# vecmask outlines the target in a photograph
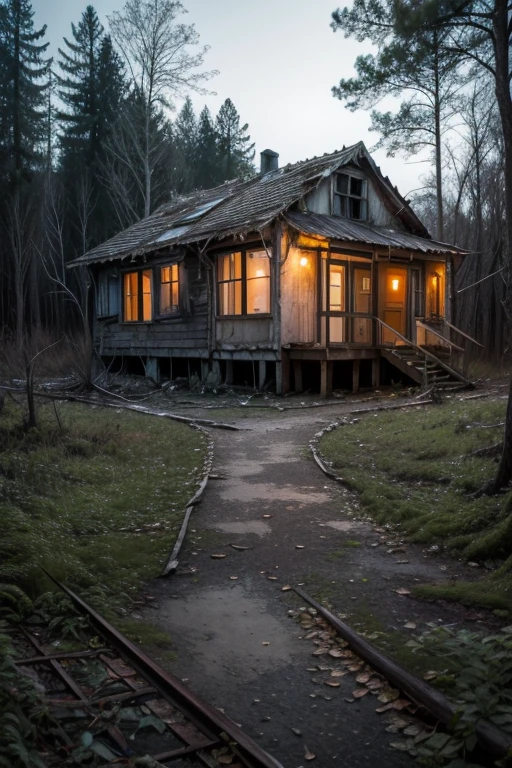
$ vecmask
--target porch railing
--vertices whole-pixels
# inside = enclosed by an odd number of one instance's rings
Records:
[[[374,319],[377,329],[377,342],[379,346],[389,347],[391,352],[395,351],[398,356],[401,347],[407,348],[415,351],[419,359],[423,361],[424,377],[426,381],[427,362],[431,362],[444,369],[454,377],[459,380],[467,381],[466,374],[453,365],[451,359],[448,361],[437,356],[432,350],[413,342],[402,334],[379,318],[375,317]],[[396,340],[394,344],[384,340],[384,330],[388,335],[392,335]]]

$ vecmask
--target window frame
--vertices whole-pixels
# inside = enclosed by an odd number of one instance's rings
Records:
[[[368,221],[368,180],[364,177],[349,171],[339,171],[333,173],[332,188],[332,215],[337,216],[351,220],[364,222]],[[348,191],[345,193],[339,191],[337,186],[338,178],[345,175],[348,179]],[[362,194],[358,195],[352,192],[352,180],[362,183]],[[353,202],[356,201],[360,204],[360,210],[364,212],[364,216],[355,217],[353,214]],[[340,201],[340,213],[335,213],[336,201],[338,197]]]
[[[256,245],[247,245],[245,246],[218,253],[216,259],[216,318],[221,319],[256,318],[267,318],[272,317],[272,293],[271,270],[271,259],[268,253],[268,248],[263,247]],[[253,312],[249,313],[247,310],[248,300],[248,283],[257,279],[263,279],[268,280],[269,302],[269,308],[268,312]],[[221,304],[221,286],[231,283],[238,283],[241,285],[241,312],[237,314],[220,312]],[[266,253],[269,269],[269,274],[259,278],[255,277],[251,278],[247,278],[247,260],[251,252],[260,253]],[[238,278],[220,279],[221,271],[221,261],[224,257],[233,255],[240,252],[241,258],[241,276]]]
[[[154,318],[163,320],[168,319],[173,319],[181,316],[182,312],[181,297],[181,290],[182,278],[179,261],[175,261],[171,263],[162,263],[154,266],[155,275],[153,284],[157,299],[156,307],[158,311],[154,314]],[[168,312],[162,312],[162,285],[170,284],[171,298],[172,301],[172,287],[173,283],[177,283],[177,304],[175,310]],[[169,283],[162,283],[162,272],[165,268],[170,270],[171,279]],[[174,267],[176,267],[177,279],[172,281],[172,272]]]
[[[154,290],[154,271],[153,267],[142,266],[135,269],[127,269],[122,271],[121,276],[121,309],[122,323],[129,324],[145,324],[152,323],[155,317]],[[126,300],[127,296],[125,288],[125,281],[127,276],[132,274],[137,275],[137,319],[127,319],[126,314]],[[144,298],[143,283],[143,277],[144,273],[149,273],[151,287],[150,291],[151,301],[151,317],[148,319],[144,319]]]

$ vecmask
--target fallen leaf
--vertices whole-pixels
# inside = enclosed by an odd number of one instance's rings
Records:
[[[355,698],[353,699],[358,699],[363,697],[369,693],[367,692],[369,692],[367,688],[360,688],[355,690],[353,690],[351,695]]]
[[[292,586],[288,585],[286,585],[281,588],[281,591],[286,592],[284,591],[289,591],[293,589]]]
[[[406,708],[410,705],[410,701],[403,699],[398,699],[394,701],[376,709],[376,713],[382,713],[387,711],[392,710],[400,711]]]
[[[438,675],[438,673],[437,672],[433,670],[429,670],[423,676],[426,681],[435,679]]]
[[[238,551],[245,551],[250,549],[250,547],[231,543],[230,546],[234,549]]]
[[[304,758],[305,760],[310,761],[316,759],[316,755],[310,751],[307,747],[308,746],[304,746],[305,753]]]
[[[362,663],[356,664],[352,663],[347,666],[348,671],[353,672],[359,672],[363,666]]]
[[[273,516],[269,514],[264,514],[261,516],[265,519],[269,519]]]
[[[335,688],[340,687],[340,683],[334,680],[327,680],[323,682],[325,683],[324,684],[328,686],[333,687]]]
[[[344,656],[344,651],[336,648],[334,649],[329,650],[329,655],[335,658],[345,657]]]
[[[342,670],[333,670],[331,673],[331,677],[336,677],[334,678],[346,676],[345,675],[348,673],[346,671]]]
[[[410,595],[411,594],[410,590],[403,588],[399,588],[394,590],[393,591],[402,596]]]
[[[318,634],[318,630],[314,630],[305,635],[305,639],[309,640],[315,638]]]
[[[263,641],[262,644],[264,646],[269,646],[270,644],[271,643],[267,641]]]
[[[399,696],[399,691],[396,689],[387,689],[381,693],[378,697],[378,701],[384,704],[395,701]]]
[[[417,627],[416,623],[412,622],[408,622],[404,624],[404,628],[409,629],[416,629]]]
[[[226,554],[224,553],[211,553],[210,556],[211,559],[222,559],[226,558]]]
[[[267,579],[270,580],[277,580],[278,577],[274,576],[268,576]]]
[[[411,736],[415,737],[419,735],[421,733],[421,729],[416,725],[410,725],[404,729],[403,733],[407,736]]]
[[[320,647],[314,651],[312,655],[315,656],[319,656],[324,655],[328,653],[329,649],[324,647]]]
[[[392,742],[391,744],[390,742],[390,747],[396,750],[401,751],[405,751],[403,752],[409,751],[409,744],[406,742]]]
[[[303,545],[296,545],[295,547],[296,549],[300,549],[301,550],[305,548],[305,546]]]
[[[384,684],[383,681],[377,678],[373,678],[367,683],[367,687],[370,691],[374,691],[378,690],[382,688]]]
[[[371,677],[371,673],[363,672],[356,677],[356,682],[360,684],[367,684],[369,681]]]
[[[230,578],[229,576],[230,580],[237,580],[238,578],[238,576],[230,576]]]
[[[233,755],[223,755],[217,758],[217,763],[223,765],[231,765],[233,761],[234,757]]]

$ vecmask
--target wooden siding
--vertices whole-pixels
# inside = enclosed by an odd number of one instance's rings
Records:
[[[281,340],[282,346],[290,343],[314,343],[316,339],[317,313],[317,252],[304,250],[291,247],[286,260],[281,269]],[[306,259],[307,263],[301,265],[301,259]]]
[[[180,265],[180,304],[181,312],[179,316],[155,320],[149,323],[126,323],[119,321],[96,319],[94,325],[94,334],[95,344],[100,354],[136,354],[149,355],[170,350],[197,348],[198,352],[202,350],[208,350],[208,307],[207,284],[204,267],[200,271],[196,255],[189,253]],[[121,298],[121,279],[119,285],[119,295]]]

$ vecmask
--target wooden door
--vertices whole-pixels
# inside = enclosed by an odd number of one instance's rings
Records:
[[[366,344],[371,344],[372,340],[372,321],[370,317],[371,313],[371,270],[366,267],[353,267],[353,311],[355,315],[366,315],[366,317],[353,317],[353,332],[351,340],[355,343]]]
[[[407,270],[403,268],[399,268],[392,266],[388,266],[385,270],[383,320],[386,324],[403,336],[406,336],[407,306],[406,302],[407,292]],[[382,341],[386,344],[403,344],[402,340],[398,337],[390,330],[383,328]]]

